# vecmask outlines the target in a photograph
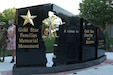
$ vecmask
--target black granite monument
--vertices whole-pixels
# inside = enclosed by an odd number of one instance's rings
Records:
[[[28,75],[37,74],[54,73],[63,71],[67,71],[72,70],[84,68],[88,67],[93,66],[102,62],[106,59],[105,52],[104,53],[105,41],[105,37],[102,31],[97,27],[89,23],[89,22],[82,18],[80,18],[69,12],[54,4],[44,4],[40,5],[22,8],[17,9],[16,16],[16,59],[16,63],[13,68],[13,75]],[[55,21],[56,27],[56,32],[57,36],[55,37],[54,50],[53,55],[54,53],[53,59],[53,63],[54,63],[52,67],[46,67],[47,60],[46,57],[46,49],[45,44],[42,37],[42,33],[43,21],[48,18],[48,20],[52,21],[51,18],[53,15],[57,17],[57,20]],[[49,35],[51,32],[52,23],[49,23]],[[50,12],[52,14],[47,14]]]
[[[93,25],[86,20],[82,18],[77,17],[79,18],[78,19],[74,19],[76,22],[76,23],[72,24],[71,25],[71,21],[70,24],[70,26],[63,25],[59,27],[59,34],[56,39],[58,41],[56,42],[55,43],[54,48],[54,52],[55,58],[53,58],[54,64],[55,65],[64,65],[69,64],[78,63],[94,60],[99,58],[100,57],[105,56],[105,50],[104,52],[105,44],[105,37],[103,33],[100,29],[100,28],[97,27]],[[78,20],[79,22],[77,26],[77,22],[77,21],[75,20]],[[70,18],[69,20],[70,21]]]
[[[71,64],[79,61],[79,49],[80,45],[79,41],[80,39],[79,30],[77,26],[73,25],[68,26],[62,25],[61,27],[60,25],[59,34],[56,39],[54,46],[54,54],[56,58],[53,58],[54,62],[54,65],[60,65],[67,64]]]
[[[42,20],[47,17],[47,12],[52,9],[51,8],[49,5],[38,5],[40,6],[35,6],[23,8],[17,9],[17,14],[16,19],[17,17],[16,35],[16,43],[17,41],[16,46],[17,47],[16,50],[17,50],[16,53],[16,66],[18,67],[33,66],[46,66],[46,50],[44,42],[42,38],[41,30],[42,26]]]

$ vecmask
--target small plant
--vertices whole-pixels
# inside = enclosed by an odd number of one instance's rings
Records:
[[[110,51],[113,51],[113,38],[110,38],[109,41]]]
[[[109,40],[109,44],[112,45],[113,45],[113,38],[110,38]]]

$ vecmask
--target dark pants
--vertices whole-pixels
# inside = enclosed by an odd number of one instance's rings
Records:
[[[4,61],[6,49],[6,44],[1,44],[3,45],[0,45],[0,61]],[[1,59],[2,56],[4,58]]]

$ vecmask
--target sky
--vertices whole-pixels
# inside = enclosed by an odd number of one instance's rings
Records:
[[[4,12],[2,11],[9,8],[13,8],[13,7],[17,8],[21,8],[29,6],[40,5],[38,4],[52,3],[57,5],[63,8],[76,15],[80,14],[79,13],[79,9],[78,11],[79,7],[79,3],[83,0],[0,0],[0,12]]]

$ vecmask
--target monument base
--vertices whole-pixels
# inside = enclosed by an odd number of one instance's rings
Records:
[[[106,55],[103,56],[97,59],[85,62],[72,64],[68,65],[57,66],[49,67],[36,67],[38,66],[34,67],[16,67],[16,65],[14,65],[13,70],[13,75],[26,75],[39,74],[43,74],[56,73],[65,71],[69,71],[79,69],[90,67],[101,63],[106,59]]]

